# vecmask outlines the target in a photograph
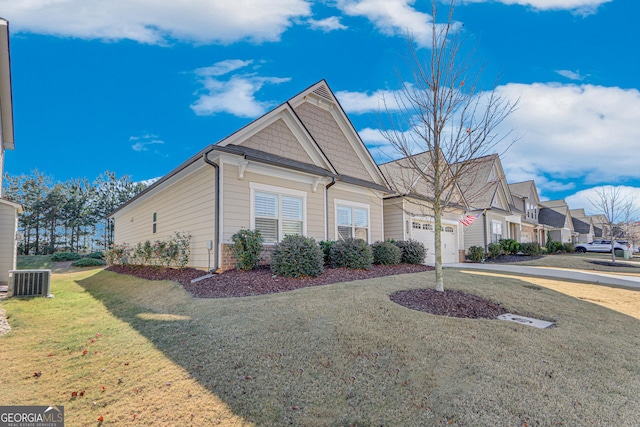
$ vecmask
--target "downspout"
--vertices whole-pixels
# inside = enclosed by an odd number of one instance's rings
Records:
[[[484,245],[485,253],[487,253],[488,242],[487,239],[487,224],[486,209],[483,213],[483,223]]]
[[[214,167],[215,171],[215,196],[214,219],[215,236],[213,248],[215,248],[214,267],[208,271],[214,273],[219,269],[218,258],[219,260],[219,246],[220,238],[219,240],[220,222],[220,178],[219,165],[212,161],[208,159],[208,154],[213,151],[213,147],[212,149],[203,154],[203,158],[204,162]]]
[[[325,187],[325,240],[328,241],[329,239],[329,223],[328,219],[329,215],[329,203],[328,192],[329,188],[335,184],[336,182],[336,178],[332,176],[332,181],[328,184]]]

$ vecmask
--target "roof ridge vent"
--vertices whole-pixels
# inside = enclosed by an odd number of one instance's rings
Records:
[[[313,92],[313,93],[319,96],[328,100],[333,101],[333,98],[328,88],[324,85],[317,87]]]

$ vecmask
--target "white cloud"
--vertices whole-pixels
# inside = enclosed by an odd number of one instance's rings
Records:
[[[497,88],[504,97],[511,100],[521,99],[517,111],[507,118],[502,127],[503,132],[512,129],[521,138],[502,156],[509,181],[515,181],[511,177],[535,179],[543,174],[556,179],[540,183],[540,189],[552,191],[554,185],[578,179],[588,185],[615,183],[624,178],[640,178],[640,168],[637,161],[638,142],[640,138],[640,129],[637,125],[640,114],[640,94],[639,90],[587,85],[535,84],[509,84]]]
[[[319,20],[311,19],[307,21],[310,27],[313,29],[321,30],[325,32],[328,32],[336,30],[344,30],[348,28],[348,27],[342,24],[339,17],[334,16]]]
[[[183,0],[177,1],[153,0],[0,0],[0,9],[4,18],[10,20],[13,32],[29,32],[66,37],[113,40],[127,39],[150,44],[164,44],[173,39],[198,43],[221,43],[226,44],[241,40],[249,40],[253,42],[277,41],[295,19],[311,16],[311,3],[307,0],[275,0],[265,1],[243,0]]]
[[[576,72],[569,70],[556,70],[556,73],[562,76],[571,80],[577,81],[581,81],[585,79],[585,76],[582,76],[577,70]]]
[[[365,17],[371,21],[383,34],[391,36],[404,36],[411,35],[420,46],[427,47],[431,46],[432,34],[432,24],[433,20],[431,15],[417,10],[413,6],[416,0],[338,0],[337,7],[345,14],[351,16],[358,16]],[[460,23],[453,22],[453,30],[455,31],[460,27]]]
[[[199,68],[194,72],[200,77],[199,81],[202,86],[198,99],[191,105],[191,109],[198,115],[212,115],[223,112],[240,117],[254,118],[263,114],[273,103],[256,99],[256,93],[266,84],[277,84],[289,81],[291,78],[267,77],[260,76],[255,73],[236,74],[225,80],[219,78],[224,75],[245,67],[254,61],[225,60],[208,67]]]
[[[497,1],[507,5],[516,5],[527,6],[537,10],[545,11],[554,10],[568,10],[580,15],[588,15],[594,13],[600,5],[613,1],[611,0],[463,0],[464,3],[480,3]]]
[[[631,200],[635,211],[632,216],[637,218],[640,211],[640,188],[628,186],[619,186],[615,187],[609,186],[601,186],[579,191],[572,195],[565,198],[566,201],[570,208],[584,208],[587,215],[596,215],[602,213],[593,204],[597,205],[600,199],[598,193],[604,190],[606,195],[611,189],[615,188],[619,190],[620,200]],[[623,216],[617,219],[621,221],[625,219]],[[623,214],[623,212],[618,213]]]
[[[392,110],[396,110],[399,108],[397,103],[398,97],[402,95],[398,91],[382,90],[377,90],[373,92],[362,92],[340,91],[336,92],[335,94],[344,110],[349,114],[360,114],[372,112],[384,112],[385,109]]]
[[[149,146],[154,145],[163,145],[165,141],[158,139],[157,135],[150,134],[146,134],[141,136],[131,136],[129,139],[130,142],[136,142],[130,147],[135,151],[140,152],[149,150]]]
[[[234,60],[227,60],[221,61],[211,66],[207,67],[202,67],[195,70],[196,74],[203,77],[216,76],[221,76],[230,72],[238,69],[243,68],[253,63],[253,60],[240,60],[236,59]]]

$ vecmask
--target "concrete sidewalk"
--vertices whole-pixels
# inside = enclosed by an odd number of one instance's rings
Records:
[[[640,289],[640,277],[632,276],[627,276],[606,272],[588,272],[580,270],[566,269],[560,269],[548,267],[542,267],[502,264],[476,263],[456,263],[454,264],[446,264],[442,267],[476,270],[480,270],[511,273],[531,275],[534,276],[551,277],[561,279],[566,279],[591,282],[608,285],[614,285]]]

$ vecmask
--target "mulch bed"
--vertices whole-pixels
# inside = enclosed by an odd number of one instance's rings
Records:
[[[229,270],[192,284],[191,280],[207,274],[202,271],[189,268],[182,270],[142,266],[111,266],[106,269],[120,274],[126,274],[151,280],[171,280],[181,283],[188,292],[199,298],[222,298],[252,296],[289,291],[301,288],[356,280],[360,280],[400,274],[414,273],[433,270],[433,266],[400,264],[392,266],[373,265],[370,270],[352,270],[344,268],[325,268],[324,273],[314,278],[309,277],[300,279],[280,277],[273,274],[267,265],[250,271]]]
[[[229,270],[191,284],[191,280],[206,275],[204,271],[188,268],[182,270],[159,267],[139,266],[109,266],[107,270],[121,274],[125,274],[150,280],[170,280],[180,283],[192,295],[199,298],[226,298],[262,295],[289,291],[306,287],[395,275],[431,271],[433,266],[401,264],[392,266],[373,265],[370,270],[353,270],[342,268],[326,268],[323,274],[315,278],[310,277],[297,279],[275,276],[267,266],[249,271]],[[463,318],[494,318],[508,311],[498,305],[477,296],[458,291],[438,292],[432,289],[422,289],[397,292],[390,296],[391,300],[408,308],[440,315]]]
[[[461,291],[446,290],[443,292],[439,292],[433,289],[421,289],[417,290],[398,291],[390,296],[391,300],[405,307],[416,310],[444,316],[460,318],[480,318],[495,319],[500,315],[505,314],[509,312],[498,304],[474,295],[468,294]]]
[[[488,258],[484,261],[487,263],[510,263],[535,260],[543,258],[543,256],[531,255],[532,256],[526,255],[503,255],[495,259]]]
[[[626,268],[624,267],[633,268],[637,268],[637,266],[629,264],[625,264],[624,262],[618,262],[604,261],[592,260],[587,262],[602,266],[615,267],[619,267]]]

